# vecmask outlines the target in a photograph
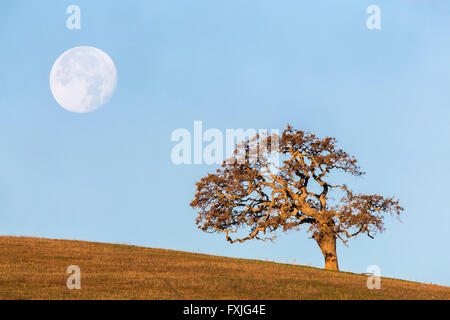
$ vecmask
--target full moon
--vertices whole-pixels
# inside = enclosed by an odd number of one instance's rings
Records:
[[[50,73],[50,88],[55,99],[63,108],[69,111],[77,113],[87,113],[97,110],[109,100],[115,91],[117,80],[117,71],[113,61],[106,53],[101,50],[94,47],[84,46],[80,46],[71,49],[63,53],[55,62]]]

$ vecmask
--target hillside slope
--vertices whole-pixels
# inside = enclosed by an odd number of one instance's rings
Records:
[[[0,299],[450,299],[450,288],[392,279],[382,278],[380,290],[367,290],[366,285],[366,276],[342,272],[327,271],[315,268],[269,262],[229,258],[169,250],[122,245],[66,240],[56,240],[22,237],[0,237]],[[78,265],[81,269],[81,290],[69,290],[66,286],[66,281],[69,275],[65,271],[69,265]]]

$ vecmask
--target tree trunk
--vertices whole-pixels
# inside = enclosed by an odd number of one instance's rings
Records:
[[[331,270],[339,270],[336,249],[336,236],[324,234],[320,235],[315,233],[314,237],[320,248],[324,257],[325,261],[325,265],[324,269]]]

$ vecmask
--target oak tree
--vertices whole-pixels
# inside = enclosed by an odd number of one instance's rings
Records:
[[[196,194],[191,206],[199,211],[195,222],[202,231],[223,233],[229,243],[242,242],[252,239],[265,240],[274,240],[279,231],[285,232],[305,226],[320,248],[325,260],[325,269],[338,270],[338,261],[336,251],[336,242],[339,238],[346,246],[348,240],[362,234],[373,238],[375,234],[384,230],[383,218],[388,214],[398,217],[403,209],[396,199],[375,194],[364,194],[352,191],[343,181],[347,175],[360,176],[364,174],[360,169],[355,158],[338,147],[336,139],[330,137],[320,138],[311,133],[295,129],[288,125],[281,135],[258,135],[237,145],[233,157],[223,162],[222,166],[216,173],[205,176],[196,185]]]

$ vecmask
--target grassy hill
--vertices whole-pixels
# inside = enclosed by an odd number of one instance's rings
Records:
[[[57,240],[23,237],[0,237],[0,299],[450,299],[450,287],[424,284],[394,279],[382,278],[380,290],[367,290],[366,285],[367,276],[343,272],[327,271],[315,268],[262,261],[229,258],[169,250],[122,245],[66,240]],[[73,263],[81,268],[81,290],[69,290],[66,286],[67,277],[66,268]]]

